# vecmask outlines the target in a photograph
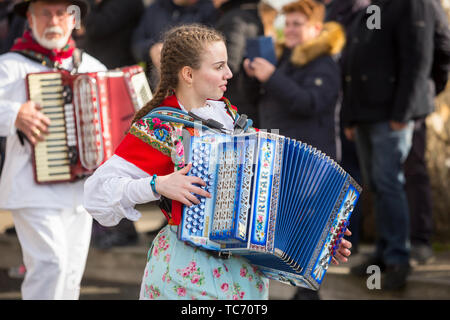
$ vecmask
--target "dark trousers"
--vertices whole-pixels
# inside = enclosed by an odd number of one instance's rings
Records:
[[[102,238],[107,237],[112,234],[120,235],[124,239],[133,239],[138,237],[137,231],[135,227],[134,222],[127,219],[123,219],[115,226],[109,227],[105,227],[101,225],[95,220],[93,221],[92,234],[92,238],[94,242],[101,241]]]
[[[341,167],[355,179],[358,184],[362,185],[362,178],[359,165],[355,142],[348,140],[343,133],[343,129],[342,127],[340,136],[341,138],[341,146],[342,152]],[[360,199],[354,209],[351,215],[350,220],[349,228],[353,234],[348,237],[346,235],[346,239],[352,242],[352,247],[357,249],[361,238],[362,224],[362,199]]]
[[[6,140],[6,137],[0,137],[0,177],[1,175],[1,174],[3,166],[5,159]]]
[[[404,188],[405,181],[403,165],[411,149],[414,124],[411,120],[406,127],[400,130],[393,130],[387,120],[382,122],[358,124],[356,134],[356,145],[363,178],[367,185],[373,190],[375,198],[375,225],[377,238],[376,245],[376,255],[388,265],[403,265],[409,263],[409,213],[407,197]]]
[[[405,188],[407,194],[410,212],[410,239],[412,244],[424,244],[429,245],[433,230],[432,201],[430,181],[425,160],[426,142],[426,123],[424,118],[415,122],[412,147],[407,159],[404,165],[404,169],[406,181]]]

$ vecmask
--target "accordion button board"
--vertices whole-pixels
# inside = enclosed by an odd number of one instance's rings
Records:
[[[197,176],[201,178],[206,184],[206,186],[198,186],[209,192],[212,192],[212,183],[211,176],[208,172],[209,168],[208,162],[206,160],[209,153],[209,145],[201,144],[193,150],[193,160],[192,173]],[[186,209],[186,228],[190,236],[202,236],[205,229],[205,219],[206,197],[200,197],[200,203],[191,207]]]
[[[179,228],[180,235],[183,240],[191,242],[195,245],[201,245],[213,250],[219,250],[227,245],[235,245],[240,246],[247,242],[247,229],[250,195],[250,178],[243,173],[246,172],[251,174],[252,160],[249,156],[245,162],[245,153],[249,148],[250,140],[236,141],[226,141],[222,144],[217,144],[217,139],[222,139],[227,136],[218,135],[211,138],[199,139],[192,139],[191,151],[189,155],[192,168],[189,174],[202,178],[206,185],[201,187],[212,194],[212,198],[199,197],[200,203],[191,207],[184,207],[183,211],[182,228]],[[237,180],[242,186],[243,193],[236,189]],[[241,145],[238,149],[237,144]],[[198,224],[193,225],[194,221]]]

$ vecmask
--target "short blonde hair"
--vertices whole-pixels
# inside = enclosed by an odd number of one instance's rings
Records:
[[[323,22],[325,18],[325,6],[317,1],[311,0],[299,0],[294,2],[289,3],[282,7],[282,13],[287,14],[297,12],[299,12],[305,15],[309,21],[314,22]]]

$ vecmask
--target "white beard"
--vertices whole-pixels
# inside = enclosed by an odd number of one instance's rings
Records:
[[[50,27],[45,29],[42,37],[37,33],[37,29],[35,17],[33,17],[32,20],[33,27],[31,28],[33,36],[38,43],[43,47],[50,50],[56,49],[59,50],[63,48],[67,44],[71,34],[69,31],[64,37],[64,32],[62,28],[58,26]],[[50,40],[46,39],[45,35],[51,32],[52,33],[58,33],[63,36],[57,39]]]

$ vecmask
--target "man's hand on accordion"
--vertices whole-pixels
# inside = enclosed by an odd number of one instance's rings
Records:
[[[16,118],[15,125],[17,129],[24,133],[30,142],[34,145],[38,142],[44,140],[44,134],[48,134],[48,127],[50,124],[50,119],[46,116],[39,110],[43,109],[36,103],[32,101],[26,101],[20,108]]]
[[[201,178],[193,176],[188,176],[186,175],[192,167],[191,163],[182,169],[166,176],[157,176],[155,188],[156,192],[170,199],[178,201],[188,206],[192,206],[194,204],[199,204],[200,200],[195,195],[211,198],[211,194],[199,187],[194,185],[195,184],[206,186],[206,183]]]
[[[339,265],[339,261],[340,262],[344,263],[348,261],[347,257],[351,256],[351,251],[349,250],[352,246],[351,242],[347,240],[343,239],[342,240],[337,251],[335,255],[332,259],[332,263],[336,265]],[[349,236],[352,234],[348,228],[343,235]]]

